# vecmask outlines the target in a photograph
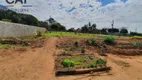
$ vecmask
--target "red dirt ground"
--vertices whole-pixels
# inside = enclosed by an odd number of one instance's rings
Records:
[[[109,64],[112,68],[111,72],[96,73],[72,76],[66,76],[56,77],[54,74],[54,62],[55,56],[60,50],[56,48],[57,43],[61,40],[60,39],[55,37],[53,38],[49,38],[45,40],[43,47],[37,48],[27,48],[22,50],[8,49],[6,50],[0,49],[0,72],[1,72],[0,76],[0,80],[142,80],[142,56],[121,56],[110,54],[109,53],[107,57],[102,57],[105,58],[108,60],[108,66]]]

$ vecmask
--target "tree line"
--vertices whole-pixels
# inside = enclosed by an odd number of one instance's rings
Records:
[[[109,28],[97,29],[97,25],[96,24],[92,24],[89,22],[90,23],[86,24],[80,28],[77,29],[71,28],[66,31],[71,32],[77,32],[86,33],[99,34],[124,34],[124,35],[128,34],[128,30],[125,28],[120,29],[114,28]]]
[[[42,27],[46,28],[47,30],[60,31],[65,31],[66,29],[64,26],[59,23],[55,22],[50,24],[49,25],[47,21],[39,21],[35,16],[28,14],[17,13],[17,12],[10,10],[6,10],[0,9],[0,20],[3,21],[17,23],[29,25],[35,26]]]

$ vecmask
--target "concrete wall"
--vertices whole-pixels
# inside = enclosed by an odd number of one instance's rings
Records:
[[[46,31],[46,29],[44,28],[42,28],[34,26],[25,25],[14,23],[4,22],[0,21],[0,37],[15,37],[26,36],[35,35],[37,30]]]

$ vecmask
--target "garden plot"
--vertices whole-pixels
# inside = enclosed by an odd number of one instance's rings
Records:
[[[110,67],[107,66],[107,61],[103,59],[99,58],[98,58],[93,55],[85,54],[87,55],[61,55],[63,56],[59,55],[58,54],[56,61],[55,59],[55,63],[56,75],[64,75],[73,74],[71,75],[76,74],[80,74],[89,73],[95,71],[93,72],[97,71],[110,70]]]
[[[56,59],[55,62],[55,69],[56,75],[65,75],[72,74],[70,75],[77,74],[81,74],[93,72],[98,71],[103,71],[110,70],[110,67],[107,66],[107,60],[100,58],[97,56],[96,57],[93,53],[89,53],[92,51],[97,52],[97,50],[100,46],[98,45],[101,45],[97,43],[96,40],[92,39],[70,39],[70,41],[69,42],[65,40],[57,45],[57,47],[64,50],[61,54],[58,54]]]

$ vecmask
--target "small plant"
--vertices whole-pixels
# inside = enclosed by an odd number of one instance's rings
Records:
[[[115,38],[111,36],[108,36],[104,38],[104,42],[109,44],[113,44],[115,42]]]
[[[102,59],[98,59],[96,62],[97,66],[106,66],[107,62],[107,61]]]
[[[77,39],[74,43],[77,48],[78,46],[78,42]]]
[[[88,64],[88,68],[94,68],[96,66],[93,64]]]
[[[80,62],[76,62],[72,60],[66,59],[63,61],[63,66],[66,67],[74,67],[76,65],[82,64]]]
[[[92,46],[95,46],[96,44],[96,40],[92,39],[91,42]]]
[[[66,67],[74,67],[75,66],[75,62],[71,60],[67,59],[66,58],[63,62],[63,66]]]

